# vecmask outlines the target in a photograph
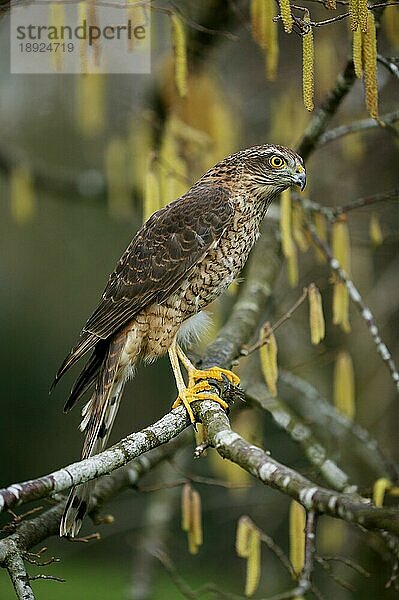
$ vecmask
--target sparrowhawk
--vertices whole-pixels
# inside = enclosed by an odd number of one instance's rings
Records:
[[[227,406],[220,397],[212,393],[207,378],[221,379],[224,374],[234,385],[240,383],[236,374],[216,367],[206,371],[196,369],[179,346],[180,336],[197,327],[199,313],[228,287],[242,269],[259,234],[259,226],[272,199],[290,186],[304,187],[306,178],[303,160],[293,150],[277,145],[262,145],[240,151],[226,158],[207,171],[186,193],[152,215],[136,234],[111,275],[98,306],[84,327],[77,342],[58,370],[54,385],[77,360],[91,350],[91,355],[74,385],[65,406],[67,412],[87,390],[91,389],[91,397],[82,412],[81,430],[87,432],[81,458],[86,458],[100,452],[105,446],[115,417],[126,380],[132,375],[139,360],[150,363],[168,351],[178,390],[178,397],[173,406],[183,403],[193,423],[195,418],[189,403],[202,398],[210,398],[219,402],[223,407]],[[88,506],[91,482],[71,489],[60,529],[61,535],[76,536]],[[183,379],[180,364],[188,371],[188,385]]]

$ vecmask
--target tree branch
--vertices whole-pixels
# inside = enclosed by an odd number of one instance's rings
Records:
[[[254,445],[250,444],[243,438],[232,430],[227,416],[221,408],[212,401],[203,401],[192,405],[207,429],[209,441],[222,457],[226,458],[239,465],[266,485],[278,490],[298,501],[307,509],[358,524],[367,529],[383,529],[394,534],[399,535],[399,512],[394,509],[374,508],[369,499],[359,500],[351,494],[338,493],[316,485],[311,481],[298,473],[275,460],[266,452]]]
[[[10,543],[10,551],[4,563],[11,580],[18,599],[21,600],[34,600],[34,596],[33,591],[30,585],[29,580],[21,554],[16,544]]]
[[[395,200],[399,199],[399,188],[395,188],[385,192],[381,192],[365,197],[360,198],[345,205],[331,206],[325,206],[307,198],[300,198],[299,200],[305,209],[314,212],[319,212],[326,216],[326,218],[332,222],[336,220],[337,217],[350,211],[371,206],[383,202]]]
[[[377,120],[370,118],[362,119],[354,122],[347,125],[343,125],[327,131],[319,137],[318,146],[321,146],[336,140],[344,136],[361,131],[379,128],[384,129],[384,126],[391,126],[399,120],[399,111],[395,111],[384,115]],[[391,132],[391,129],[387,130]]]
[[[358,424],[351,421],[345,416],[337,411],[333,405],[310,383],[296,375],[283,369],[279,369],[279,387],[286,404],[294,410],[306,423],[312,423],[312,429],[313,435],[317,431],[320,438],[325,445],[331,443],[331,435],[337,440],[341,440],[341,453],[343,447],[347,446],[351,457],[356,456],[356,460],[360,460],[362,473],[366,469],[371,472],[371,479],[376,479],[380,477],[386,477],[395,482],[398,477],[398,469],[395,463],[385,456],[376,439],[371,436],[369,432]]]
[[[305,539],[305,561],[298,583],[298,596],[306,593],[311,587],[311,579],[314,563],[317,520],[317,516],[314,510],[309,510],[306,514]]]
[[[76,462],[43,477],[18,484],[14,484],[0,491],[0,512],[26,502],[45,497],[49,495],[68,490],[71,486],[80,484],[107,474],[125,465],[135,458],[173,439],[191,423],[184,407],[180,406],[168,413],[158,421],[140,432],[131,434],[112,447],[101,453],[87,459]]]
[[[310,464],[314,466],[328,484],[334,489],[341,491],[348,491],[352,492],[357,488],[349,485],[349,476],[337,465],[335,461],[330,458],[326,449],[315,436],[309,426],[292,412],[280,399],[271,397],[268,393],[265,384],[258,380],[253,380],[246,388],[246,394],[250,403],[256,406],[259,406],[270,413],[278,426],[288,433],[294,442],[298,443],[302,448],[303,452]]]

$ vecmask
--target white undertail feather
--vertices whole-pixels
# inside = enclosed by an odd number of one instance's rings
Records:
[[[204,333],[210,328],[212,319],[208,312],[201,311],[194,315],[182,323],[177,335],[178,343],[183,346],[188,346],[199,341]]]

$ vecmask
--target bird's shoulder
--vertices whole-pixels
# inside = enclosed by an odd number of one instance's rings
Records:
[[[147,277],[157,283],[158,277],[170,268],[175,269],[177,261],[183,265],[190,256],[194,258],[218,239],[229,224],[234,212],[230,191],[221,185],[200,184],[193,187],[186,193],[163,208],[154,213],[138,231],[122,256],[111,275],[103,296],[105,299],[114,292],[117,283],[128,285],[143,280]]]

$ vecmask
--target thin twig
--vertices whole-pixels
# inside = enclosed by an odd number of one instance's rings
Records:
[[[273,539],[262,530],[258,528],[260,532],[261,539],[266,545],[275,555],[279,560],[290,575],[293,580],[295,580],[295,573],[291,563],[284,551],[281,548]]]
[[[336,127],[325,132],[319,139],[318,146],[321,146],[329,143],[349,134],[355,133],[361,131],[373,129],[380,127],[384,128],[383,125],[391,125],[399,120],[399,111],[395,111],[381,116],[378,120],[370,118],[362,119],[349,124]]]
[[[50,580],[65,583],[66,581],[65,579],[55,576],[43,574],[38,574],[33,576],[29,576],[29,580],[31,581],[38,580]]]
[[[377,54],[377,60],[387,68],[391,73],[392,74],[399,79],[399,68],[395,63],[394,61],[390,59],[379,54]]]
[[[367,571],[357,563],[346,557],[340,556],[323,556],[322,558],[324,561],[339,562],[347,566],[355,571],[364,577],[369,578],[371,574]]]
[[[325,561],[323,557],[318,556],[314,557],[317,562],[328,574],[336,583],[345,589],[351,592],[355,591],[353,586],[351,584],[335,574],[331,565],[326,561]]]
[[[314,510],[309,510],[306,514],[305,537],[305,556],[304,565],[299,577],[298,586],[301,591],[299,595],[304,594],[311,588],[311,578],[313,570],[315,550],[317,520],[317,516]]]
[[[352,202],[345,205],[332,206],[332,207],[325,206],[307,198],[295,197],[294,195],[294,200],[300,202],[306,211],[307,210],[314,212],[318,212],[326,216],[327,219],[332,222],[336,220],[337,217],[348,212],[377,204],[383,202],[395,200],[399,200],[399,188],[395,188],[386,192],[382,192],[369,196],[360,198]]]
[[[249,355],[264,345],[268,343],[268,337],[282,325],[291,318],[294,313],[302,304],[308,296],[308,289],[309,288],[305,287],[302,294],[288,310],[272,325],[268,327],[268,335],[263,336],[255,343],[248,348],[244,348],[240,351],[242,356],[247,356]]]

